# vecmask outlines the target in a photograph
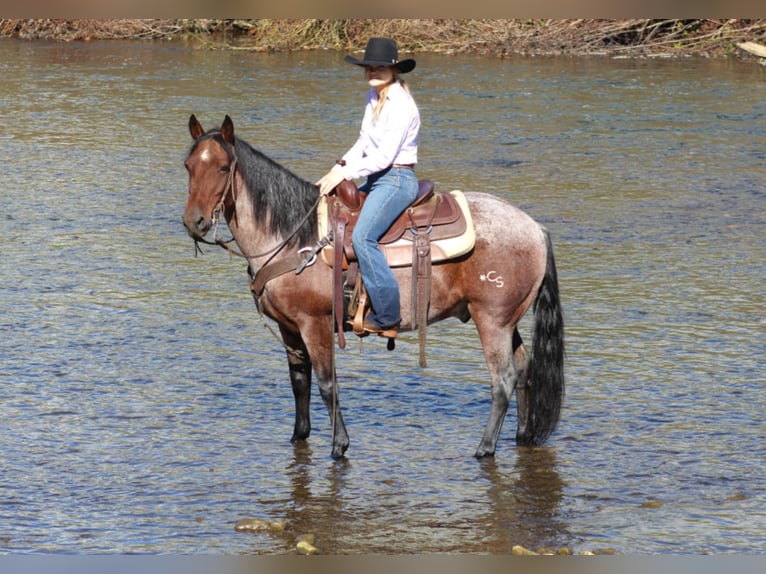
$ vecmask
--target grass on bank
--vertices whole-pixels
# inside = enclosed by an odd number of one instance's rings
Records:
[[[0,37],[78,41],[113,39],[157,40],[182,38],[194,42],[200,49],[232,49],[266,51],[317,49],[353,50],[363,48],[369,36],[388,36],[394,38],[404,52],[481,53],[500,57],[511,54],[578,55],[594,54],[636,56],[663,54],[716,56],[734,54],[744,57],[754,57],[736,48],[737,43],[746,42],[766,43],[766,19],[647,19],[601,20],[592,19],[530,20],[503,19],[491,20],[408,19],[394,20],[347,19],[338,20],[316,19],[258,19],[242,20],[200,19],[124,19],[118,20],[0,19]]]

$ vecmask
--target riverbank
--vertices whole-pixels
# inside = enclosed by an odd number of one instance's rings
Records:
[[[672,20],[644,19],[609,20],[580,19],[574,20],[484,20],[412,19],[408,20],[320,19],[286,20],[154,19],[90,20],[29,19],[25,20],[0,19],[0,37],[78,41],[114,39],[157,40],[166,39],[184,39],[203,49],[228,49],[260,51],[282,51],[312,49],[361,49],[371,35],[383,35],[395,38],[404,52],[479,53],[499,57],[515,54],[532,55],[597,55],[630,57],[695,55],[713,57],[734,56],[746,59],[758,59],[755,55],[737,47],[738,43],[751,42],[766,44],[766,19],[730,19]]]

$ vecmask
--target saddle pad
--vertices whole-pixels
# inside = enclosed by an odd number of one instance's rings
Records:
[[[432,262],[436,263],[458,257],[467,253],[474,247],[475,239],[475,232],[468,204],[462,191],[454,190],[449,193],[454,197],[464,216],[466,225],[465,232],[454,237],[430,241]],[[396,241],[386,244],[380,244],[381,251],[383,252],[390,267],[412,266],[414,236],[411,232],[407,231]],[[325,237],[329,231],[329,225],[327,197],[322,197],[318,206],[318,231],[320,237]],[[333,246],[329,245],[322,250],[322,256],[325,263],[332,267],[333,263]]]

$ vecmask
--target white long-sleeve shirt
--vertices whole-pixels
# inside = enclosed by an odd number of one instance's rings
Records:
[[[396,81],[389,87],[385,104],[377,121],[373,121],[373,113],[378,101],[377,91],[372,87],[368,93],[359,138],[343,157],[346,165],[342,168],[345,179],[362,178],[387,168],[393,164],[417,164],[417,139],[420,126],[419,110],[412,96]]]

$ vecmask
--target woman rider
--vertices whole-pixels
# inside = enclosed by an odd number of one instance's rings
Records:
[[[413,59],[398,60],[398,48],[393,40],[386,38],[370,38],[362,60],[347,55],[344,61],[364,67],[365,79],[369,86],[359,138],[335,166],[317,182],[323,195],[330,193],[341,181],[367,177],[366,182],[358,189],[368,194],[352,234],[352,242],[372,309],[364,321],[364,330],[368,333],[396,332],[401,321],[399,288],[393,273],[378,245],[378,241],[397,217],[417,198],[418,181],[414,171],[417,160],[417,140],[420,124],[419,110],[400,75],[414,70],[416,63]]]

